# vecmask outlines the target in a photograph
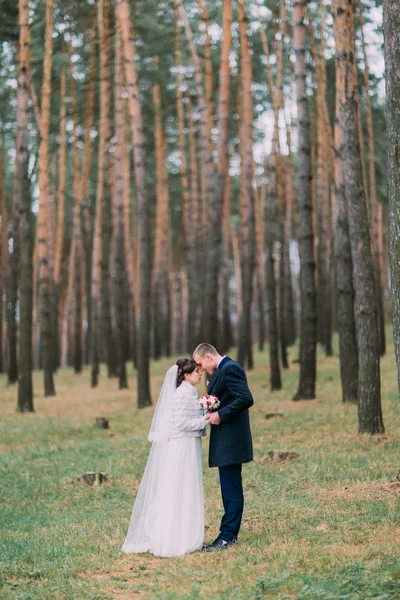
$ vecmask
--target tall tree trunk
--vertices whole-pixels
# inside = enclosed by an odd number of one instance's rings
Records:
[[[32,235],[31,214],[31,202],[28,172],[29,160],[28,148],[29,132],[29,91],[28,87],[30,48],[29,39],[29,2],[25,0],[19,0],[19,26],[20,30],[19,47],[19,66],[17,100],[17,135],[16,178],[19,182],[19,191],[20,195],[19,204],[21,212],[20,229],[20,237],[21,249],[19,270],[20,278],[20,320],[19,343],[19,366],[18,411],[23,412],[33,412],[32,353]]]
[[[244,0],[239,0],[239,22],[241,90],[242,97],[241,106],[242,117],[240,126],[241,174],[240,204],[241,222],[240,232],[242,285],[243,301],[242,313],[239,325],[238,356],[238,362],[244,366],[246,360],[251,368],[252,354],[251,323],[251,310],[253,295],[253,278],[255,263],[255,202],[252,184],[253,180],[252,127],[253,115],[251,86],[252,82],[252,69],[247,24],[247,19],[244,6]]]
[[[268,334],[271,390],[281,389],[282,385],[279,358],[279,335],[277,301],[277,286],[275,274],[274,243],[275,219],[276,210],[275,201],[277,194],[277,175],[276,160],[277,154],[280,150],[279,145],[279,128],[278,124],[279,114],[278,93],[274,86],[268,42],[263,23],[260,28],[262,45],[266,60],[267,81],[274,114],[274,126],[268,190],[266,190],[264,212],[266,220],[264,234],[264,241],[266,256],[266,294],[268,321]],[[283,77],[279,75],[278,82],[281,90],[283,83]],[[283,52],[279,59],[283,62]]]
[[[51,85],[53,10],[53,0],[46,0],[46,21],[42,92],[41,111],[41,136],[39,148],[39,173],[38,177],[39,189],[38,237],[39,271],[39,299],[40,321],[41,355],[44,373],[44,386],[45,396],[51,396],[56,395],[53,376],[54,361],[53,356],[51,305],[50,290],[51,286],[50,275],[48,237],[49,212],[48,208],[49,196],[49,143],[50,121]]]
[[[400,80],[399,76],[400,64],[400,0],[384,0],[384,27],[386,70],[386,104],[388,147],[388,181],[389,203],[390,243],[390,267],[393,315],[393,333],[398,373],[399,391],[400,389],[400,266],[399,262],[400,250],[400,162],[399,158],[400,148]]]
[[[374,270],[375,288],[379,316],[380,338],[380,350],[381,356],[385,354],[386,348],[384,310],[382,280],[383,263],[379,240],[381,208],[378,204],[376,186],[375,151],[372,108],[369,81],[369,72],[365,38],[364,37],[364,29],[363,6],[361,0],[357,1],[359,12],[359,24],[362,44],[364,67],[364,81],[366,104],[367,130],[369,158],[369,197],[371,212],[371,222],[372,244]]]
[[[108,377],[116,377],[118,373],[117,356],[111,318],[111,301],[110,260],[112,233],[112,223],[111,206],[112,202],[111,179],[111,158],[110,154],[111,124],[112,91],[111,70],[111,53],[110,40],[111,36],[110,25],[110,0],[104,0],[102,25],[99,29],[101,42],[101,51],[104,69],[103,74],[104,79],[102,89],[104,96],[104,105],[109,106],[108,111],[104,115],[105,152],[104,157],[104,186],[103,195],[102,252],[101,275],[102,315],[101,317],[104,334],[104,347],[106,354]]]
[[[8,384],[15,384],[18,380],[17,340],[17,314],[16,316],[18,297],[19,274],[20,252],[20,216],[22,191],[23,182],[19,177],[18,169],[15,169],[13,187],[12,220],[12,252],[9,254],[8,267],[6,307],[7,321],[8,347]],[[19,150],[17,144],[16,146],[16,154]],[[16,126],[17,130],[19,126],[17,122]]]
[[[155,116],[155,138],[156,160],[157,188],[156,223],[155,244],[155,251],[153,277],[153,305],[154,315],[153,319],[154,341],[153,355],[157,359],[165,354],[166,336],[168,329],[167,320],[169,316],[166,309],[169,303],[167,299],[170,293],[169,284],[169,274],[171,263],[170,250],[171,246],[169,238],[170,232],[169,198],[168,191],[168,178],[166,170],[166,147],[165,136],[162,125],[161,98],[161,86],[158,82],[153,85],[153,100]]]
[[[325,53],[326,46],[325,39],[326,8],[324,2],[320,0],[321,20],[321,40],[319,52],[316,52],[317,97],[317,203],[319,207],[320,219],[318,254],[318,318],[319,340],[324,347],[327,356],[332,356],[332,313],[330,277],[331,272],[330,265],[331,231],[330,208],[329,161],[329,136],[326,128],[327,124],[325,120],[326,93],[327,91]]]
[[[266,218],[265,229],[266,274],[266,285],[268,324],[269,357],[270,373],[270,387],[271,391],[280,390],[282,386],[279,358],[279,339],[278,330],[276,286],[275,271],[274,246],[275,217],[276,211],[273,200],[273,196],[275,188],[275,182],[270,180],[269,190],[267,190],[265,201],[265,214]]]
[[[96,51],[96,28],[97,21],[94,17],[91,32],[91,46],[85,103],[86,108],[84,126],[84,145],[82,167],[81,216],[82,224],[82,241],[85,258],[84,262],[85,272],[86,299],[87,327],[85,335],[85,363],[89,365],[91,358],[91,340],[92,314],[91,281],[92,259],[92,246],[93,236],[90,212],[89,186],[92,149],[91,131],[93,126],[95,91],[94,86]]]
[[[203,208],[207,209],[207,215],[209,219],[208,232],[206,262],[204,309],[202,320],[203,337],[211,344],[217,345],[218,327],[218,276],[220,264],[220,255],[222,238],[220,227],[221,223],[223,196],[216,188],[209,135],[209,109],[203,88],[203,79],[200,60],[194,43],[193,36],[185,9],[181,0],[175,0],[176,10],[183,24],[193,64],[198,106],[200,115],[200,150],[202,166],[202,180]],[[220,130],[220,138],[224,136],[224,131]],[[222,51],[226,45],[223,38]]]
[[[54,321],[57,325],[56,333],[54,339],[54,363],[57,368],[59,357],[59,340],[61,332],[60,327],[61,319],[60,306],[62,271],[62,264],[64,252],[65,238],[65,197],[66,175],[67,153],[67,142],[66,119],[67,114],[66,97],[66,69],[64,65],[61,71],[60,94],[60,130],[59,128],[60,142],[59,173],[58,196],[58,216],[53,275],[53,315]]]
[[[314,245],[313,214],[311,191],[311,162],[310,121],[306,85],[306,31],[304,21],[307,0],[296,0],[294,4],[294,47],[296,55],[295,64],[296,90],[298,113],[299,158],[299,188],[298,192],[300,220],[299,244],[300,262],[301,308],[300,359],[300,377],[298,389],[293,400],[315,399],[317,325],[316,300]]]
[[[73,317],[74,327],[73,361],[74,371],[77,374],[82,372],[82,309],[81,268],[82,240],[81,237],[81,209],[82,183],[79,156],[79,131],[78,114],[75,89],[75,82],[72,68],[71,70],[71,101],[72,117],[74,126],[73,145],[73,231],[74,257],[75,262],[74,271],[74,278],[73,287],[74,299],[73,303],[74,311]]]
[[[3,299],[6,287],[8,264],[8,221],[6,195],[5,174],[5,147],[4,130],[2,130],[2,145],[0,151],[0,217],[1,221],[0,254],[0,373],[4,372],[6,368],[6,356],[4,340],[3,340],[5,331],[4,324],[4,315],[5,303]]]
[[[339,339],[340,370],[343,402],[357,403],[358,377],[358,353],[354,307],[353,267],[349,230],[347,202],[346,196],[343,159],[344,153],[341,128],[339,124],[339,107],[340,97],[343,93],[343,89],[337,88],[335,135],[335,190],[337,214],[336,221],[336,237],[335,241],[336,267],[337,311],[337,324]]]
[[[104,0],[99,0],[98,7],[98,22],[100,49],[100,109],[98,159],[98,169],[94,233],[94,238],[92,256],[92,270],[91,293],[92,302],[91,313],[92,318],[91,333],[91,384],[93,388],[98,385],[100,348],[101,299],[101,280],[103,251],[102,244],[104,197],[105,175],[105,167],[107,159],[107,121],[110,109],[107,88],[109,83],[106,79],[106,63],[108,58],[105,52],[104,39]]]
[[[380,352],[378,316],[374,286],[374,278],[365,192],[363,182],[357,112],[357,84],[354,67],[354,23],[353,0],[333,0],[332,5],[333,10],[336,51],[336,66],[337,88],[340,95],[338,108],[339,122],[342,132],[346,198],[348,202],[349,229],[353,264],[353,274],[356,297],[356,314],[358,330],[359,370],[358,401],[359,432],[382,433],[384,429],[382,417],[380,393]]]
[[[149,206],[146,187],[146,174],[143,133],[142,118],[135,58],[136,53],[134,40],[130,32],[130,17],[129,4],[127,0],[117,0],[117,17],[122,36],[125,61],[126,79],[128,87],[128,94],[134,161],[138,214],[140,267],[140,305],[137,356],[138,380],[138,407],[142,408],[151,404],[149,372],[150,344],[150,310],[151,302],[150,298],[151,266],[151,237],[149,213]]]
[[[124,126],[125,116],[125,104],[122,96],[124,89],[124,72],[122,59],[121,37],[117,35],[115,39],[115,67],[114,74],[115,104],[115,135],[116,139],[115,146],[115,200],[116,204],[114,228],[116,241],[115,272],[115,316],[117,333],[116,344],[118,359],[119,389],[127,389],[128,385],[125,360],[124,315],[124,283],[125,261],[124,251],[125,245],[124,239],[125,235],[129,235],[129,231],[125,232],[124,227],[124,183],[124,155],[126,151]]]
[[[197,309],[199,297],[197,260],[196,253],[196,227],[193,215],[196,208],[197,196],[194,198],[189,187],[189,183],[186,154],[186,150],[184,130],[185,130],[184,109],[182,94],[181,58],[180,43],[180,31],[178,23],[178,19],[176,19],[175,57],[176,61],[176,92],[178,127],[178,137],[180,156],[180,175],[182,195],[182,218],[183,226],[185,263],[188,283],[188,313],[190,321],[187,325],[189,338],[188,343],[189,349],[195,348],[198,336],[197,327]],[[192,129],[191,136],[194,133]]]

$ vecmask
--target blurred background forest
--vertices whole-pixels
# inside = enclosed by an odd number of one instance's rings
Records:
[[[271,389],[281,387],[280,370],[290,367],[288,349],[300,338],[300,350],[290,354],[301,363],[298,399],[315,397],[317,342],[331,356],[333,331],[339,331],[343,400],[361,404],[360,430],[382,431],[379,383],[379,356],[385,353],[385,320],[390,319],[386,123],[381,1],[354,0],[344,21],[340,21],[343,2],[270,0],[233,1],[69,0],[0,1],[0,188],[1,222],[0,369],[12,384],[19,381],[19,410],[33,410],[31,368],[44,369],[46,395],[57,394],[54,375],[58,368],[73,364],[76,373],[91,364],[91,385],[98,385],[99,363],[106,362],[109,375],[127,387],[126,362],[133,361],[138,373],[138,407],[150,405],[149,359],[191,352],[200,340],[215,344],[222,353],[236,345],[238,361],[252,369],[252,345],[269,345]],[[350,88],[353,104],[341,102]]]

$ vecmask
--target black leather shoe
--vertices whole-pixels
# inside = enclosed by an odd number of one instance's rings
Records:
[[[210,545],[203,548],[204,552],[211,552],[224,550],[229,548],[230,545],[236,544],[237,540],[235,539],[228,541],[223,540],[221,539],[217,539]]]

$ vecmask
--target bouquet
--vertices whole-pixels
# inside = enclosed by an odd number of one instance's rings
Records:
[[[220,405],[220,403],[219,399],[215,396],[207,394],[200,396],[199,402],[200,406],[204,411],[211,412],[217,411]]]

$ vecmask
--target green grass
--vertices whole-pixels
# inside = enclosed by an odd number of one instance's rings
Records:
[[[134,372],[130,370],[130,390],[118,392],[116,382],[107,379],[103,368],[99,389],[91,390],[88,370],[78,377],[69,370],[61,370],[56,377],[58,397],[43,399],[42,374],[35,373],[35,415],[16,414],[16,388],[7,386],[5,376],[0,376],[0,598],[8,600],[180,599],[235,600],[285,599],[310,600],[400,600],[400,485],[394,482],[399,469],[400,409],[392,344],[382,362],[383,409],[386,433],[380,436],[357,435],[357,407],[342,405],[337,356],[327,359],[321,352],[318,358],[318,400],[292,403],[298,379],[298,364],[283,374],[284,390],[270,394],[266,353],[255,353],[256,369],[248,374],[256,405],[251,409],[255,461],[244,469],[246,505],[239,545],[224,553],[208,555],[200,552],[174,559],[161,559],[146,555],[124,555],[121,550],[135,496],[149,451],[147,436],[153,409],[136,410]],[[215,538],[222,513],[217,471],[206,466],[208,440],[203,440],[206,507],[206,542]],[[107,471],[112,481],[95,489],[70,481],[86,471]],[[152,387],[155,400],[170,359],[152,363]],[[296,451],[301,457],[285,464],[270,462],[267,451],[274,449]],[[109,417],[111,430],[100,430],[93,427],[96,416]],[[284,412],[284,418],[266,421],[265,412]],[[297,356],[292,348],[291,359]]]

